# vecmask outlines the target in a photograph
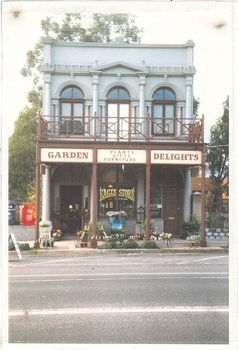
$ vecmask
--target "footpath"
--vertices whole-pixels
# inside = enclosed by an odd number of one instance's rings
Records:
[[[77,238],[72,235],[63,235],[59,241],[55,241],[53,247],[47,248],[31,249],[32,250],[21,251],[22,255],[44,255],[46,254],[51,255],[78,254],[82,253],[87,254],[95,254],[130,253],[148,253],[152,252],[154,253],[158,251],[161,253],[209,253],[228,253],[228,241],[220,239],[207,239],[207,247],[201,247],[198,245],[193,245],[184,239],[175,238],[172,247],[167,247],[165,243],[164,247],[158,250],[154,249],[148,249],[140,248],[143,242],[142,241],[138,241],[139,248],[135,249],[100,249],[100,246],[105,242],[98,241],[98,248],[80,247],[78,249]],[[11,226],[7,226],[9,230],[8,234],[13,233],[18,243],[29,243],[30,248],[34,248],[35,234],[35,226],[30,226],[15,225]],[[9,251],[9,256],[17,253],[14,251]],[[160,241],[154,241],[159,244]]]

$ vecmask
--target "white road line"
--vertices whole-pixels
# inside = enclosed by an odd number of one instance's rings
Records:
[[[210,257],[206,258],[202,258],[194,260],[186,261],[179,262],[175,265],[183,265],[186,264],[184,265],[188,264],[187,265],[191,264],[195,262],[199,262],[204,261],[211,260],[224,258],[228,258],[228,256],[226,255],[224,256]],[[226,262],[221,263],[224,264],[229,263],[225,261]]]
[[[226,255],[224,256],[210,257],[206,258],[202,258],[194,260],[193,261],[197,262],[198,261],[202,261],[211,260],[223,258],[228,258],[228,256]]]
[[[71,309],[60,309],[26,310],[13,310],[8,313],[10,317],[18,316],[22,316],[26,317],[31,316],[66,315],[89,314],[110,314],[117,313],[115,314],[136,313],[179,313],[183,312],[187,313],[191,312],[192,313],[215,313],[213,312],[221,313],[225,313],[229,312],[229,308],[225,307],[209,307],[204,306],[200,307],[176,307],[142,308],[119,308],[121,309],[113,308],[108,309],[104,308],[93,308]]]
[[[152,275],[158,275],[158,276],[162,275],[166,275],[171,276],[171,275],[178,276],[185,275],[183,276],[192,275],[204,275],[208,276],[213,275],[219,275],[223,276],[224,275],[228,275],[228,272],[140,272],[134,273],[136,272],[129,273],[125,272],[117,273],[111,272],[113,273],[89,273],[69,274],[58,274],[61,277],[71,277],[84,276],[82,277],[89,276],[136,276],[147,275],[145,276]],[[12,275],[8,277],[11,278],[20,278],[20,279],[25,277],[27,278],[40,277],[56,277],[58,275],[57,274],[35,274],[29,275],[30,274],[22,275],[18,274],[16,275]]]
[[[73,282],[82,281],[86,282],[93,281],[112,281],[112,278],[108,279],[107,277],[103,278],[104,277],[100,278],[95,277],[93,278],[86,278],[88,279],[81,278],[71,279],[67,278],[63,279],[45,279],[27,280],[21,281],[23,280],[15,281],[10,281],[10,283],[18,283],[16,284],[23,283],[34,283],[51,282],[55,283],[60,282]],[[129,281],[136,280],[145,280],[144,278],[136,277],[123,277],[115,279],[116,281],[121,280],[131,280]],[[205,279],[210,279],[208,280],[217,279],[215,280],[220,279],[225,280],[223,279],[228,279],[228,277],[197,277],[196,279],[204,280]],[[162,279],[166,279],[168,277],[161,277]]]

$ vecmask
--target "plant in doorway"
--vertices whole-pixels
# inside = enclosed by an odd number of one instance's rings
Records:
[[[60,230],[59,230],[54,229],[52,235],[52,236],[54,239],[55,240],[59,240],[60,239],[62,235],[62,231]]]

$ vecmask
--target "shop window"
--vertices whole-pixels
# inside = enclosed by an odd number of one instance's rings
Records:
[[[152,114],[153,118],[152,123],[152,134],[159,135],[174,134],[174,126],[175,110],[175,106],[176,100],[175,95],[170,89],[162,88],[158,90],[153,94],[153,103]]]
[[[162,216],[162,190],[160,185],[151,185],[150,194],[150,214],[151,218],[161,218]]]
[[[84,110],[84,97],[82,91],[76,87],[72,86],[68,87],[62,91],[60,99],[61,119],[61,133],[70,133],[83,134],[84,132],[83,122]]]
[[[126,186],[121,184],[117,184],[113,185],[109,184],[111,185],[100,187],[99,190],[99,217],[105,217],[108,211],[125,211],[128,217],[135,217],[135,187]]]
[[[99,202],[98,205],[99,211],[98,213],[99,217],[106,217],[106,213],[110,211],[124,211],[127,213],[127,217],[135,217],[136,193],[136,187],[135,176],[131,170],[128,166],[118,165],[113,165],[106,168],[102,173],[100,177],[100,181],[98,197]]]

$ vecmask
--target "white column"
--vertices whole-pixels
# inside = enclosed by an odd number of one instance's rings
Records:
[[[47,116],[50,116],[51,114],[51,75],[49,74],[45,74],[44,77],[44,99],[43,114]]]
[[[193,116],[193,77],[191,76],[187,76],[186,79],[186,117],[187,121],[185,122],[188,122],[188,119],[192,120]]]
[[[178,121],[176,127],[176,135],[177,137],[181,136],[183,128],[182,129],[183,117],[182,113],[183,109],[183,105],[180,103],[179,102],[177,107],[178,109],[178,119],[177,117]]]
[[[46,174],[42,175],[42,219],[43,221],[47,221],[50,220],[50,213],[51,193],[51,166],[45,165],[45,173]]]
[[[98,73],[93,73],[93,116],[95,112],[96,114],[97,116],[98,114],[98,88],[99,78]]]
[[[144,117],[145,115],[145,98],[144,94],[145,84],[145,74],[141,75],[140,73],[139,78],[140,95],[139,98],[140,96],[139,105],[139,117]]]
[[[183,217],[184,221],[188,221],[190,220],[191,212],[191,202],[192,188],[192,184],[191,171],[188,167],[188,169],[186,169],[185,177],[184,190],[184,194]]]

